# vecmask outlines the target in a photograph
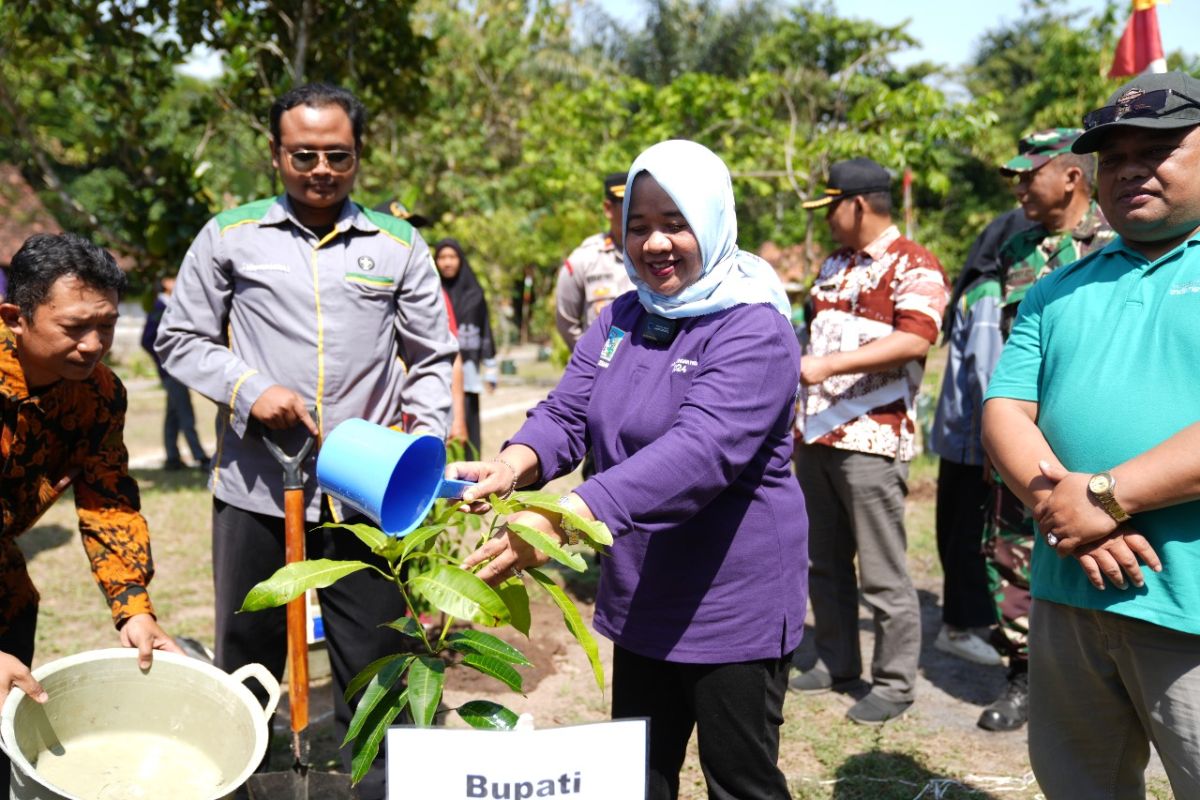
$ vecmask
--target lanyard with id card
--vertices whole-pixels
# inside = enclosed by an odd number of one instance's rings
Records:
[[[839,352],[850,352],[858,349],[860,345],[859,332],[859,327],[856,316],[845,319],[841,327],[841,334],[839,348]]]

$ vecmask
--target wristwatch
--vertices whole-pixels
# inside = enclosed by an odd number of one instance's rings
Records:
[[[1116,481],[1113,475],[1108,471],[1093,474],[1087,484],[1088,493],[1100,506],[1104,511],[1118,523],[1123,523],[1131,519],[1130,515],[1121,507],[1114,496]]]

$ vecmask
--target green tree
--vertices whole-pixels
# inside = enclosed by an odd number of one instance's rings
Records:
[[[213,4],[196,0],[49,0],[36,4],[0,3],[0,29],[9,32],[0,43],[0,157],[17,164],[67,228],[80,230],[133,257],[140,271],[152,274],[176,266],[194,235],[213,211],[274,190],[265,136],[269,103],[279,93],[304,80],[319,79],[340,83],[356,91],[374,113],[413,116],[425,95],[421,77],[432,43],[414,32],[410,23],[411,2],[378,3],[289,0]],[[190,51],[201,44],[221,54],[226,68],[216,82],[208,84],[185,78],[176,71]]]
[[[383,4],[369,0],[237,0],[215,3],[210,0],[150,0],[146,6],[174,30],[186,50],[202,46],[221,54],[224,70],[215,88],[224,110],[245,115],[250,123],[266,134],[266,110],[275,97],[295,86],[317,80],[338,83],[354,91],[372,113],[417,114],[425,98],[425,66],[432,52],[432,41],[414,31],[412,15],[415,0],[392,0]]]
[[[994,149],[997,158],[1009,152],[1017,138],[1043,128],[1080,126],[1084,113],[1100,105],[1120,82],[1107,78],[1116,37],[1125,21],[1115,2],[1109,2],[1104,11],[1093,18],[1067,14],[1046,2],[1031,2],[1023,18],[985,33],[965,74],[965,84],[974,96],[993,95],[999,119],[982,146]],[[1121,6],[1126,15],[1128,4]]]
[[[179,80],[173,69],[185,56],[178,44],[165,34],[145,8],[132,3],[62,2],[20,7],[10,3],[0,6],[0,28],[9,32],[0,43],[0,106],[5,112],[0,123],[0,157],[17,164],[36,188],[47,190],[43,197],[64,226],[95,235],[102,243],[132,256],[140,267],[151,270],[180,256],[194,230],[208,214],[208,201],[194,179],[199,147],[198,122],[214,111],[211,102],[191,84]]]
[[[646,18],[642,30],[624,31],[617,26],[620,35],[614,39],[623,44],[613,52],[617,67],[630,76],[654,85],[666,85],[688,73],[702,73],[737,79],[748,73],[757,40],[769,34],[777,16],[774,3],[769,0],[744,0],[731,8],[725,8],[715,0],[646,0]]]

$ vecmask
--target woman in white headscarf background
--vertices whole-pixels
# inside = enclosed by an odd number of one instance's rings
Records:
[[[559,384],[493,461],[451,464],[447,474],[478,480],[468,501],[539,484],[572,471],[591,447],[598,472],[562,500],[574,513],[607,523],[615,540],[602,564],[594,620],[595,630],[613,640],[612,716],[650,718],[650,799],[675,798],[688,740],[697,725],[700,759],[711,798],[789,798],[786,782],[776,764],[790,656],[801,640],[807,597],[807,519],[803,495],[790,470],[791,424],[799,378],[799,353],[783,288],[769,264],[737,248],[733,193],[728,169],[714,153],[691,141],[666,141],[647,149],[632,163],[626,189],[624,244],[626,267],[637,289],[612,303],[579,342]],[[502,532],[466,559],[493,585],[547,558],[518,537]],[[524,512],[509,518],[569,541],[557,515]]]

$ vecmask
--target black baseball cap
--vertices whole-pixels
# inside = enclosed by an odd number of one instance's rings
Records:
[[[829,205],[836,200],[846,197],[881,192],[891,192],[891,175],[884,167],[870,159],[861,157],[835,163],[830,167],[827,183],[823,196],[803,202],[802,206],[806,209],[813,209]]]
[[[604,180],[605,198],[618,203],[623,202],[628,174],[627,172],[620,172],[607,174]]]
[[[1120,86],[1108,100],[1108,104],[1085,115],[1083,119],[1084,133],[1073,143],[1072,152],[1080,154],[1095,152],[1108,132],[1118,128],[1176,129],[1200,125],[1200,79],[1179,71],[1140,75]]]
[[[410,212],[398,199],[395,199],[375,205],[372,210],[389,214],[395,217],[406,220],[415,228],[419,228],[429,225],[429,220],[427,217]]]

